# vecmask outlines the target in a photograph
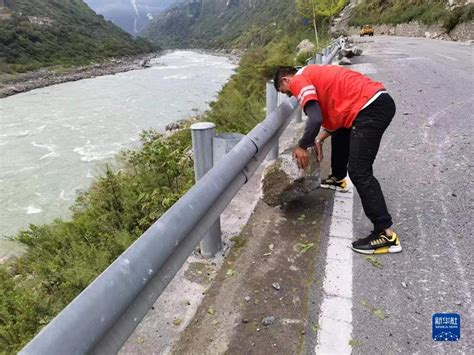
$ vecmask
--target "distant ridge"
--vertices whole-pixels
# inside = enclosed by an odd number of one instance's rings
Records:
[[[190,0],[186,4],[170,9],[152,21],[148,27],[140,35],[168,48],[216,48],[247,47],[257,44],[264,44],[274,38],[276,27],[281,28],[281,24],[285,24],[285,27],[291,30],[291,26],[298,27],[294,6],[294,1],[282,0]]]
[[[182,0],[83,0],[97,13],[103,15],[105,19],[112,21],[116,25],[133,35],[138,35],[148,24],[152,19],[164,11],[173,6],[183,2]]]

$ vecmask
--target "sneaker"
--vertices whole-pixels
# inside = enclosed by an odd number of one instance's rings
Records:
[[[394,232],[391,237],[386,236],[385,232],[379,233],[372,232],[368,237],[354,241],[352,244],[352,249],[357,252],[365,254],[376,254],[397,253],[402,251],[402,249],[398,235]]]
[[[346,179],[337,180],[333,175],[330,175],[329,177],[321,181],[321,188],[331,189],[342,192],[348,192],[349,190],[348,188]]]

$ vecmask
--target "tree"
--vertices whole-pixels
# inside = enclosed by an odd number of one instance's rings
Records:
[[[316,44],[319,47],[319,41],[317,29],[316,20],[317,16],[328,17],[333,16],[342,10],[346,4],[346,0],[295,0],[296,4],[296,9],[298,13],[302,16],[306,18],[312,19],[315,34]]]

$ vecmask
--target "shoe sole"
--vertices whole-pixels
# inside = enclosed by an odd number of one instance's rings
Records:
[[[334,185],[321,184],[320,187],[326,189],[337,190],[335,191],[346,193],[344,192],[349,192],[349,190],[348,188],[344,188],[333,186]]]
[[[374,254],[380,254],[395,253],[399,253],[403,250],[402,249],[401,245],[395,245],[388,247],[384,247],[372,250],[368,250],[358,249],[354,248],[353,246],[351,247],[353,251],[363,254],[373,255]]]

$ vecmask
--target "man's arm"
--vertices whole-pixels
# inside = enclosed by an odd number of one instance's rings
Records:
[[[312,100],[305,105],[304,109],[309,119],[307,119],[303,136],[299,141],[298,146],[293,152],[293,156],[297,161],[299,167],[305,169],[309,162],[309,155],[306,149],[315,145],[315,139],[320,129],[322,122],[322,115],[321,110],[319,104],[316,100]]]
[[[306,149],[310,147],[314,146],[316,137],[320,129],[323,119],[320,107],[318,101],[312,100],[305,105],[304,109],[308,117],[305,127],[304,133],[302,137],[298,143],[299,147]]]

